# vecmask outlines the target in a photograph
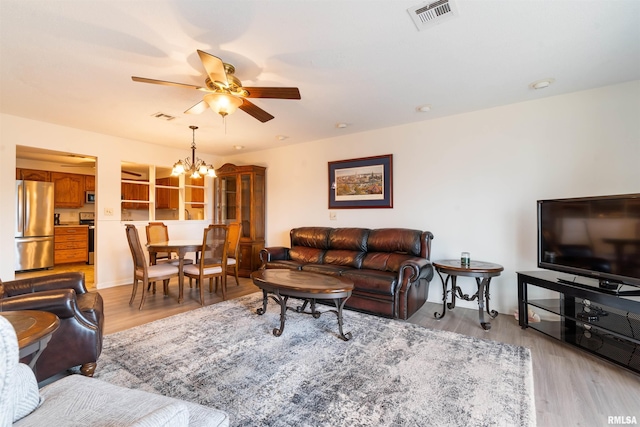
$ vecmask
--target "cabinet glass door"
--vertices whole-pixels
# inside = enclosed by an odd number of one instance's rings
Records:
[[[241,174],[241,201],[240,205],[242,230],[242,237],[250,238],[251,236],[250,232],[251,228],[251,174]]]
[[[237,217],[237,194],[236,190],[237,184],[236,176],[230,177],[220,177],[216,179],[220,181],[219,182],[217,187],[218,191],[217,199],[219,204],[216,210],[216,221],[219,223],[223,223],[227,224],[236,221]]]

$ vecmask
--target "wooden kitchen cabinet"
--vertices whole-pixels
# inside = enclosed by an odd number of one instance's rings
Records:
[[[85,175],[85,191],[95,191],[95,176],[87,175]]]
[[[63,226],[54,228],[54,265],[67,263],[84,262],[88,262],[88,226]]]
[[[188,185],[196,187],[189,187],[190,193],[190,199],[188,199],[188,202],[192,208],[204,208],[204,177],[194,178],[188,177]]]
[[[20,168],[16,168],[16,179],[21,180],[40,181],[49,182],[51,179],[49,171],[28,169]]]
[[[250,273],[260,268],[259,252],[264,248],[265,238],[265,167],[251,165],[239,166],[231,164],[226,164],[217,170],[214,188],[214,222],[228,224],[235,222],[241,222],[240,257],[238,261],[240,276],[249,277]]]
[[[179,209],[179,177],[167,177],[165,178],[160,178],[156,179],[156,185],[161,186],[174,187],[176,188],[156,188],[156,209]]]
[[[54,184],[54,206],[57,208],[80,208],[84,206],[85,194],[85,175],[55,172],[51,172],[51,180]]]
[[[122,206],[123,209],[130,209],[134,210],[138,209],[145,210],[149,209],[149,185],[148,181],[141,181],[140,185],[132,182],[121,182],[121,197],[123,201]],[[139,203],[131,202],[137,200],[146,202],[144,203]]]

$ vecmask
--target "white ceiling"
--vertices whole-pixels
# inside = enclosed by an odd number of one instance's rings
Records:
[[[216,155],[235,154],[234,144],[252,151],[414,122],[640,79],[640,1],[494,0],[456,1],[460,16],[419,32],[406,10],[421,1],[321,0],[222,1],[0,0],[0,112],[126,138],[188,149],[192,137],[189,125],[200,126],[196,134],[197,150]],[[131,75],[196,85],[204,84],[204,70],[196,52],[198,48],[236,66],[236,75],[247,86],[298,86],[302,100],[252,99],[254,103],[276,117],[263,124],[240,110],[226,118],[226,133],[221,117],[208,110],[200,115],[184,115],[184,111],[202,99],[202,91],[132,82]],[[550,76],[556,82],[544,90],[532,90],[528,84]],[[151,116],[158,112],[177,117],[169,122]],[[416,112],[416,106],[431,104],[429,113]],[[347,128],[336,128],[338,122],[348,124]],[[276,136],[288,136],[282,142]]]

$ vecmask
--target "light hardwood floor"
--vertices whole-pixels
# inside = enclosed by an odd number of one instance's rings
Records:
[[[491,331],[485,331],[479,326],[477,310],[458,307],[439,321],[433,318],[433,313],[441,309],[441,304],[427,303],[408,321],[429,328],[440,329],[485,339],[523,346],[532,350],[535,399],[538,426],[550,427],[583,426],[608,426],[608,416],[634,416],[640,424],[640,376],[552,339],[532,329],[522,330],[512,315],[502,314],[492,321]],[[128,304],[131,293],[131,286],[121,286],[99,290],[105,301],[105,333],[109,334],[165,317],[200,307],[198,291],[185,286],[185,302],[177,304],[177,284],[174,278],[171,284],[169,297],[163,297],[160,286],[157,293],[148,295],[143,310],[138,310],[140,290],[132,307]],[[228,300],[259,291],[248,279],[242,278],[238,287],[231,277],[228,283]],[[207,306],[221,301],[221,296],[207,293],[204,298]],[[458,369],[464,370],[466,366],[460,365]],[[276,339],[270,336],[264,339]]]

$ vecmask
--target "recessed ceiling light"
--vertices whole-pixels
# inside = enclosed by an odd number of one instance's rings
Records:
[[[427,105],[424,105],[416,107],[416,111],[421,112],[427,112],[431,111],[431,105],[429,104],[425,104]]]
[[[532,82],[529,86],[529,88],[536,90],[547,88],[549,86],[554,82],[555,82],[555,79],[551,78],[547,78],[539,80]]]
[[[276,135],[276,139],[280,140],[280,141],[284,140],[288,138],[288,136],[284,135]]]
[[[237,150],[241,150],[245,148],[244,146],[240,145],[234,145],[234,148]]]
[[[337,123],[336,126],[336,128],[342,129],[347,127],[348,126],[347,123]]]

